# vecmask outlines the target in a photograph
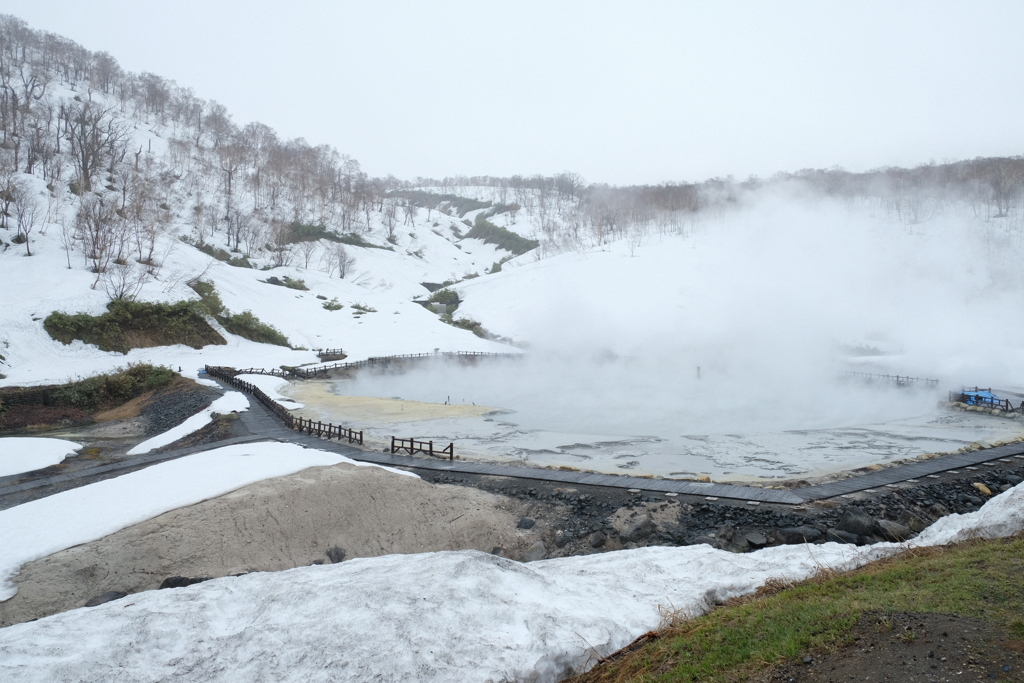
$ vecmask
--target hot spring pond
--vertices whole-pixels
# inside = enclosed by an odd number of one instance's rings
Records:
[[[808,372],[805,376],[738,376],[711,368],[682,370],[671,364],[646,364],[617,361],[597,364],[562,360],[489,361],[472,366],[436,360],[398,372],[362,372],[355,379],[310,381],[292,384],[282,392],[307,406],[295,414],[364,430],[368,439],[386,443],[391,435],[456,444],[456,452],[467,459],[515,462],[536,466],[564,466],[609,473],[688,478],[706,474],[716,481],[746,481],[813,477],[932,453],[953,451],[972,442],[1008,440],[1024,434],[1021,422],[974,413],[956,412],[937,406],[945,390],[908,389],[841,379],[837,373]]]

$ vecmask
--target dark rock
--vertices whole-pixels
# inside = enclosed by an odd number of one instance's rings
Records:
[[[591,547],[597,548],[604,547],[607,537],[605,533],[601,531],[596,531],[598,532],[593,533],[590,539],[590,543]]]
[[[906,540],[912,536],[913,532],[906,526],[902,524],[883,519],[878,521],[878,526],[880,531],[887,540],[894,542],[901,542]]]
[[[858,536],[838,529],[832,529],[834,530],[829,530],[826,536],[826,541],[837,542],[841,543],[854,544],[858,544]]]
[[[345,559],[347,554],[345,549],[336,546],[330,548],[326,551],[326,555],[331,563],[340,563]]]
[[[929,524],[923,519],[909,510],[904,510],[897,519],[898,523],[908,528],[915,533],[919,533],[925,529]]]
[[[320,300],[327,300],[327,296],[319,295],[320,294],[316,295],[316,298]]]
[[[852,506],[846,508],[835,529],[858,535],[868,535],[872,534],[875,528],[875,520],[861,509]]]
[[[1022,477],[1015,475],[1011,474],[1007,474],[1003,476],[1004,481],[1014,486],[1018,485],[1024,481]]]
[[[735,529],[731,526],[727,524],[722,524],[716,531],[716,537],[726,541],[732,541],[735,536]]]
[[[749,544],[743,536],[736,536],[730,541],[725,549],[731,552],[742,553],[748,552],[750,548]],[[724,543],[724,539],[721,539]]]
[[[643,519],[631,525],[621,532],[620,536],[623,542],[627,542],[632,541],[636,542],[644,539],[651,535],[656,529],[656,525],[649,514]]]
[[[694,538],[690,545],[698,545],[705,544],[713,546],[718,539],[717,539],[704,535]]]
[[[98,596],[93,597],[85,603],[84,607],[93,607],[128,596],[126,592],[116,591],[109,591]]]
[[[570,540],[569,534],[563,534],[556,535],[554,543],[557,548],[561,548],[568,544]]]
[[[965,496],[966,502],[972,505],[980,507],[984,504],[984,501],[980,498],[973,496]]]
[[[523,554],[521,558],[520,558],[522,562],[531,562],[540,560],[545,558],[547,554],[546,549],[542,541],[538,540],[531,545]]]
[[[185,587],[210,580],[210,577],[193,577],[174,576],[166,578],[160,585],[158,589],[178,588]]]
[[[535,524],[535,520],[527,517],[523,517],[518,523],[516,528],[526,530],[533,528]]]
[[[950,513],[949,509],[941,503],[935,503],[928,508],[928,513],[936,518],[940,518],[949,515]]]
[[[494,546],[491,551],[490,554],[495,555],[501,555],[503,551],[503,548],[499,546]]]
[[[743,537],[751,547],[760,548],[768,545],[768,539],[762,532],[750,532]]]
[[[780,543],[787,544],[814,543],[822,538],[822,533],[814,527],[805,526],[779,528],[774,531],[774,535]]]
[[[273,285],[284,286],[284,282],[275,276],[271,276],[267,278],[266,282]]]

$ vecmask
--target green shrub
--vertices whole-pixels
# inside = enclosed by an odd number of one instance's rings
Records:
[[[179,344],[183,344],[197,349],[210,344],[226,344],[225,340],[205,321],[206,308],[201,302],[183,301],[172,304],[114,300],[107,305],[108,312],[99,316],[53,312],[44,321],[44,329],[56,340],[68,345],[76,339],[88,344],[96,344],[101,350],[127,353],[130,349]]]
[[[200,251],[216,259],[234,267],[254,268],[245,256],[232,257],[230,253],[223,249],[207,243],[202,243],[187,235],[181,235],[179,239]]]
[[[460,304],[460,300],[457,292],[449,289],[439,289],[434,292],[428,300],[431,303],[442,304],[453,308],[452,310]]]
[[[177,374],[167,367],[144,364],[132,364],[126,369],[118,369],[113,373],[99,375],[65,385],[54,392],[53,399],[56,404],[62,406],[72,406],[85,410],[92,410],[119,405],[136,397],[145,392],[159,389],[170,384]]]
[[[337,301],[337,298],[334,298],[330,301],[325,301],[322,305],[323,309],[330,311],[334,311],[342,309],[344,306]]]
[[[218,317],[218,320],[228,332],[242,337],[254,342],[272,344],[281,346],[290,347],[288,339],[276,328],[259,320],[251,311],[246,310],[242,313],[236,314],[229,314]]]
[[[521,237],[515,233],[495,225],[491,223],[481,216],[478,216],[474,226],[464,237],[478,239],[486,243],[490,243],[513,254],[518,256],[538,247],[540,242]]]
[[[285,239],[286,243],[296,243],[306,241],[315,241],[321,239],[353,246],[368,248],[374,248],[393,251],[392,247],[387,247],[367,242],[359,235],[355,233],[348,233],[340,234],[328,229],[322,225],[306,225],[295,222],[291,224]]]
[[[501,272],[503,264],[510,260],[511,260],[512,256],[507,256],[498,261],[493,263],[491,268],[488,272],[488,274],[493,274]]]
[[[488,339],[489,335],[483,327],[481,323],[467,318],[454,319],[453,314],[450,312],[441,316],[441,321],[454,327],[470,331],[475,335],[481,338]]]
[[[369,313],[376,312],[378,310],[368,306],[360,303],[356,303],[351,305],[352,308],[360,313]]]
[[[225,307],[217,292],[213,283],[208,281],[198,280],[189,283],[190,288],[200,296],[202,305],[208,314],[214,317],[218,317],[225,313]]]
[[[400,191],[388,193],[388,195],[407,199],[413,205],[425,208],[436,209],[442,204],[446,203],[461,217],[470,211],[492,207],[492,202],[478,200],[451,194],[434,193],[416,190],[418,191]]]
[[[240,314],[232,314],[227,310],[219,296],[213,283],[202,280],[197,280],[188,284],[201,298],[200,302],[195,302],[205,312],[216,319],[228,332],[258,343],[268,343],[283,346],[290,346],[286,337],[275,328],[259,320],[250,310]]]
[[[308,291],[309,289],[302,279],[292,279],[285,275],[282,279],[284,287],[302,291]]]

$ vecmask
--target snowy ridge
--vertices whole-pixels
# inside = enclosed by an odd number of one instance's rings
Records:
[[[146,592],[94,608],[83,608],[0,630],[0,672],[23,681],[121,680],[126,681],[170,680],[185,676],[191,681],[481,681],[552,682],[627,644],[659,623],[662,609],[676,609],[697,616],[715,602],[751,592],[772,577],[801,580],[826,567],[845,571],[900,552],[906,547],[946,544],[972,537],[1003,537],[1024,529],[1024,484],[991,499],[979,512],[942,518],[909,544],[778,546],[739,556],[705,546],[655,547],[523,564],[474,551],[389,556],[214,580],[182,589]]]

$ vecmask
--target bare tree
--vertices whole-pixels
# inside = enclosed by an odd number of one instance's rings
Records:
[[[105,291],[112,300],[134,300],[148,280],[150,276],[147,271],[136,268],[130,264],[115,264],[100,275]]]
[[[310,260],[316,252],[319,242],[320,241],[307,240],[299,243],[298,247],[299,251],[303,258],[304,268],[308,269]]]
[[[24,239],[27,256],[32,256],[30,235],[39,224],[43,216],[36,194],[32,189],[31,185],[24,181],[15,181],[12,185],[12,192],[14,199],[18,233],[19,239]]]
[[[58,220],[60,230],[59,237],[62,247],[66,253],[68,269],[72,269],[70,258],[70,254],[74,247],[77,241],[76,236],[76,227],[74,222],[65,215],[61,215]]]
[[[93,265],[93,271],[98,277],[91,287],[95,288],[99,281],[99,277],[106,269],[110,262],[115,239],[115,221],[117,217],[112,202],[106,202],[101,198],[91,194],[83,197],[76,216],[76,226],[82,237],[85,255]]]
[[[396,243],[395,231],[397,224],[398,201],[392,198],[390,198],[384,201],[382,211],[382,220],[387,233],[387,240],[392,243]]]
[[[402,206],[404,217],[404,224],[412,226],[417,215],[419,208],[410,201],[406,201]]]
[[[290,265],[293,253],[293,246],[289,241],[291,231],[288,224],[282,221],[276,221],[271,228],[271,234],[272,244],[268,245],[272,249],[271,256],[271,262],[274,268]]]
[[[103,107],[93,102],[72,102],[61,107],[61,117],[63,121],[66,135],[71,145],[71,156],[83,191],[92,191],[92,180],[103,166],[104,160],[108,160],[111,166],[126,154],[125,146],[130,138],[130,129],[127,123],[116,118],[113,107]]]
[[[344,244],[338,243],[334,243],[327,249],[324,257],[327,263],[327,272],[330,277],[336,270],[340,279],[343,279],[350,273],[356,262],[355,258],[349,254]]]

